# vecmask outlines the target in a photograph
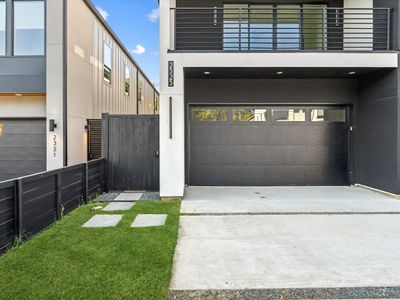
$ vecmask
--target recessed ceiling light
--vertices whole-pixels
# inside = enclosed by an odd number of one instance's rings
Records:
[[[210,75],[212,73],[210,71],[206,71],[205,70],[204,75]]]
[[[275,74],[280,75],[284,74],[283,73],[282,71],[279,71]]]
[[[352,71],[347,74],[351,75],[355,75],[357,73],[354,71]]]

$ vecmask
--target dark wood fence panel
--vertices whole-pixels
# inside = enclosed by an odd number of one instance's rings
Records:
[[[106,161],[104,160],[96,160],[88,162],[88,199],[93,200],[97,195],[101,195],[102,193],[106,192]]]
[[[0,183],[0,255],[8,247],[14,242],[16,235],[16,217],[17,181],[15,180]]]
[[[81,205],[85,203],[85,178],[86,166],[78,165],[66,169],[61,175],[61,211],[62,215],[67,214]]]
[[[56,221],[96,196],[102,194],[106,189],[106,181],[105,172],[106,164],[104,159],[98,159],[90,162],[47,172],[37,174],[4,182],[0,182],[0,254],[12,245],[18,236],[22,239],[26,239],[35,234],[44,230]]]
[[[57,220],[56,208],[57,190],[57,174],[53,172],[31,176],[21,179],[22,185],[22,192],[20,192],[22,199],[20,202],[22,206],[22,216],[20,232],[26,235],[31,235],[41,231],[49,226]]]

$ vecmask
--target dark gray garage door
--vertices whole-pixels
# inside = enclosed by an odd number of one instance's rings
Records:
[[[249,107],[237,106],[209,107],[198,107],[190,107],[189,119],[188,160],[188,184],[193,185],[252,186],[301,185],[348,185],[348,112],[346,107],[269,107],[265,106]]]
[[[35,119],[29,120],[6,120],[0,119],[0,181],[45,171],[46,167],[46,124],[45,120],[39,120]]]

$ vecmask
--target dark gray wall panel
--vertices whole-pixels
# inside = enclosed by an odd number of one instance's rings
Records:
[[[45,120],[4,120],[0,119],[0,123],[3,124],[3,133],[0,137],[0,181],[41,172],[46,170],[46,124]]]
[[[397,85],[397,69],[383,74],[370,75],[360,80],[360,101],[356,105],[356,182],[394,193],[400,195],[399,176],[399,99]]]
[[[400,32],[399,27],[400,29],[399,9],[400,7],[399,0],[374,0],[374,7],[378,8],[382,7],[385,8],[391,8],[392,10],[391,16],[392,20],[391,32],[392,40],[392,49],[396,50],[400,49],[399,40],[400,42]]]
[[[342,79],[208,79],[185,79],[185,98],[187,103],[234,103],[238,102],[247,103],[316,103],[347,104],[355,102],[358,96],[358,84],[357,80]]]
[[[0,57],[0,93],[46,93],[46,61],[45,57]]]

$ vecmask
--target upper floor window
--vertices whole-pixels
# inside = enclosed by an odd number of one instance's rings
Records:
[[[44,1],[14,1],[14,55],[45,55],[45,14]]]
[[[128,66],[126,64],[125,69],[125,94],[126,96],[130,96],[131,80],[130,70]]]
[[[138,97],[137,101],[140,103],[142,102],[143,94],[143,84],[141,79],[139,79],[138,82],[138,92],[137,99]]]
[[[6,33],[5,29],[6,25],[6,6],[5,1],[0,1],[0,56],[6,55],[5,54],[5,49]]]
[[[105,42],[104,43],[103,55],[104,75],[104,80],[107,84],[111,84],[112,80],[112,50],[110,46]]]

